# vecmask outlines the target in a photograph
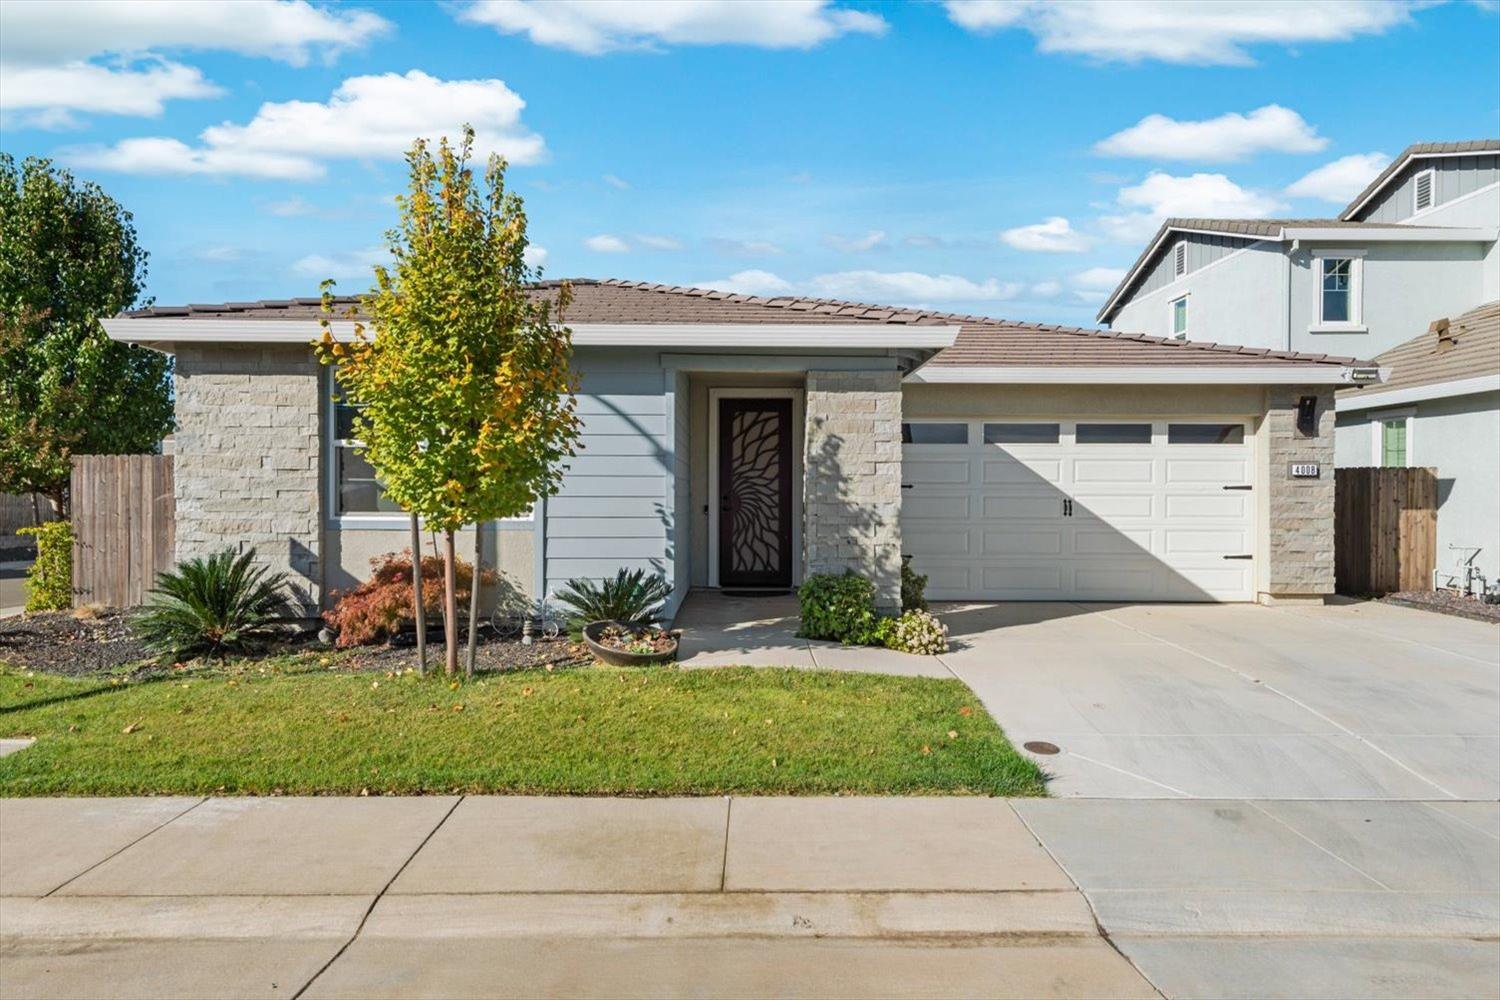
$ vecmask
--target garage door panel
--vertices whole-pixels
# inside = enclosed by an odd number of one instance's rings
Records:
[[[982,460],[982,483],[987,484],[1057,483],[1061,482],[1063,462],[1059,459],[1041,459],[1037,458],[1024,460],[1010,456]]]
[[[974,594],[979,588],[975,581],[972,567],[966,564],[940,561],[931,562],[916,556],[912,561],[912,567],[915,571],[928,577],[927,592],[928,596],[940,599],[944,597],[960,597]]]
[[[1153,483],[1155,473],[1155,461],[1149,455],[1139,458],[1121,458],[1113,459],[1091,458],[1077,458],[1072,461],[1072,483],[1077,484],[1100,483]]]
[[[1223,492],[1214,494],[1168,494],[1165,498],[1165,514],[1170,519],[1188,520],[1217,519],[1245,521],[1250,511],[1249,493]]]
[[[1126,599],[1149,600],[1159,591],[1156,582],[1157,567],[1147,560],[1141,560],[1132,563],[1085,565],[1074,566],[1073,579],[1073,590],[1079,597],[1091,597],[1099,599]]]
[[[1172,485],[1202,483],[1217,486],[1234,483],[1249,483],[1251,474],[1248,459],[1197,458],[1167,458],[1165,482]]]
[[[1166,528],[1164,550],[1167,555],[1209,553],[1220,555],[1249,553],[1250,542],[1249,531],[1237,528],[1204,529]]]
[[[919,552],[931,556],[962,556],[971,554],[971,532],[966,528],[926,529],[916,528],[903,531],[903,547],[913,553]]]
[[[1102,526],[1095,528],[1076,528],[1073,533],[1074,542],[1072,551],[1076,554],[1085,556],[1108,555],[1124,555],[1128,556],[1149,555],[1152,550],[1152,532],[1150,528],[1125,530]]]
[[[1150,519],[1157,515],[1157,494],[1146,492],[1131,494],[1121,493],[1101,494],[1077,490],[1074,495],[1076,516],[1085,512],[1099,518],[1108,519]]]
[[[966,484],[970,482],[970,462],[967,458],[947,460],[914,460],[904,457],[902,470],[904,482],[911,484]]]
[[[1046,596],[1063,593],[1063,564],[1056,562],[1000,562],[983,566],[981,570],[981,586],[983,594],[998,597],[1032,595]]]
[[[1023,519],[1033,521],[1062,521],[1062,493],[1050,490],[1046,494],[1022,494],[1016,495],[998,494],[985,494],[979,498],[984,520],[1005,519]]]
[[[1249,568],[1219,567],[1181,567],[1176,570],[1170,583],[1172,598],[1179,600],[1201,600],[1207,597],[1225,600],[1238,600],[1240,595],[1252,586]]]
[[[969,495],[924,495],[913,490],[904,497],[902,512],[904,519],[969,520],[971,509],[971,499]]]
[[[1063,554],[1063,532],[1041,525],[1019,525],[1013,529],[999,531],[987,530],[982,533],[982,555],[1012,555]]]

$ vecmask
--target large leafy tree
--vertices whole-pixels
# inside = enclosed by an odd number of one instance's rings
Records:
[[[556,304],[527,290],[534,271],[526,264],[527,222],[521,198],[505,189],[505,161],[490,156],[481,181],[470,167],[474,131],[467,127],[456,149],[444,138],[435,153],[419,139],[408,153],[409,186],[398,200],[401,221],[386,237],[393,265],[375,267],[375,289],[361,301],[375,334],[356,323],[351,339],[337,339],[327,318],[319,350],[322,361],[338,365],[338,383],[358,410],[354,432],[390,498],[444,535],[446,672],[457,671],[454,532],[461,527],[524,514],[560,485],[562,460],[573,454],[578,435],[570,333],[559,323],[569,295],[565,285]],[[472,587],[469,646],[471,672],[479,588]],[[331,307],[331,282],[324,282],[325,305]]]
[[[72,454],[152,452],[172,426],[170,363],[163,354],[109,340],[98,319],[138,305],[145,281],[147,253],[138,245],[131,215],[94,183],[80,183],[45,159],[29,158],[19,166],[9,154],[0,154],[0,492],[46,494],[60,514],[65,511]]]

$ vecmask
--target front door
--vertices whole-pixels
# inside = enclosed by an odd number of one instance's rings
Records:
[[[719,400],[719,583],[725,587],[789,587],[792,579],[792,408],[790,399],[727,398]]]

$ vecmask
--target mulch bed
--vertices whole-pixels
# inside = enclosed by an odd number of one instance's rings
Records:
[[[127,610],[107,609],[80,615],[69,612],[44,612],[0,620],[0,663],[57,675],[83,677],[114,673],[141,676],[167,671],[171,665],[156,663],[142,642],[129,631]],[[312,634],[303,634],[275,643],[256,655],[236,657],[239,662],[272,656],[299,654],[326,656],[337,669],[395,673],[418,665],[415,645],[381,645],[339,650],[324,645]],[[563,638],[524,645],[517,639],[503,639],[482,628],[476,653],[476,669],[481,672],[575,665],[592,660],[585,646]],[[443,646],[440,638],[428,643],[428,668],[442,670]],[[460,635],[460,668],[465,661],[464,633]]]
[[[1474,598],[1447,591],[1429,591],[1425,592],[1402,592],[1390,594],[1380,599],[1384,602],[1493,623],[1500,623],[1500,604],[1489,604]]]

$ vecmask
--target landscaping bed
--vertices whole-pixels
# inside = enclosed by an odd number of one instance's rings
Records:
[[[86,676],[113,672],[146,661],[150,655],[142,642],[128,630],[126,613],[117,609],[79,615],[69,612],[40,612],[0,620],[0,662],[66,676]]]
[[[1480,600],[1449,591],[1417,591],[1393,593],[1381,598],[1383,602],[1493,623],[1500,623],[1500,604],[1489,604]]]
[[[301,655],[169,672],[145,679],[69,678],[0,667],[0,737],[35,736],[35,746],[0,760],[0,795],[562,793],[567,794],[1045,794],[1042,772],[1014,750],[968,688],[956,680],[761,668],[681,669],[553,668],[491,673],[465,685],[404,672],[355,673],[322,664],[331,656]]]

